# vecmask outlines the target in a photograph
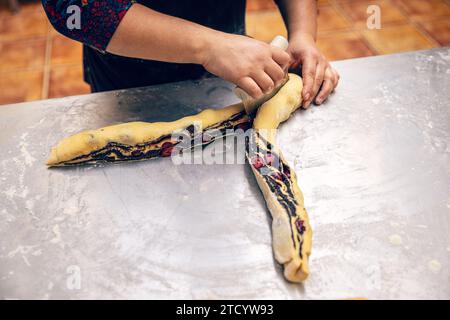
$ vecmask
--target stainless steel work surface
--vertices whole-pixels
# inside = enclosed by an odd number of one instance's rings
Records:
[[[49,169],[44,164],[50,147],[66,136],[84,130],[127,121],[173,120],[181,116],[195,113],[203,107],[220,107],[236,101],[230,85],[215,79],[12,105],[0,106],[0,234],[0,297],[8,299],[25,298],[235,298],[292,299],[365,297],[370,298],[450,298],[449,263],[450,251],[450,48],[435,50],[334,62],[341,75],[340,87],[324,106],[298,112],[280,129],[280,145],[285,155],[296,170],[314,232],[312,253],[310,261],[311,276],[303,286],[284,281],[281,267],[274,261],[271,246],[270,216],[251,172],[246,165],[174,165],[170,159],[118,164]]]

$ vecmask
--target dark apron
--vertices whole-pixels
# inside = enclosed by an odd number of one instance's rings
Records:
[[[208,72],[201,66],[192,64],[184,64],[170,63],[124,57],[108,53],[104,53],[85,45],[83,49],[84,77],[86,82],[90,84],[93,92],[104,91],[152,85],[179,81],[196,79],[208,76]],[[245,34],[245,8],[246,0],[140,0],[139,3],[162,13],[192,21],[214,29],[229,33]]]

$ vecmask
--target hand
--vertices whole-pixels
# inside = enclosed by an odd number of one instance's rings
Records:
[[[269,92],[283,80],[291,61],[290,55],[284,51],[280,49],[265,43],[248,37],[223,33],[217,33],[215,37],[210,41],[204,54],[203,60],[201,63],[208,71],[226,80],[234,83],[245,91],[251,96],[256,99]]]
[[[302,76],[304,85],[302,93],[303,99],[303,107],[308,108],[313,100],[318,105],[324,102],[333,91],[337,85],[340,77],[336,70],[333,69],[323,54],[321,54],[316,45],[313,37],[309,35],[303,34],[297,36],[291,37],[288,51],[293,58],[291,69],[302,65]]]

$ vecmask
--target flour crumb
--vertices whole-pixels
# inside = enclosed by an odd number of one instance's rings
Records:
[[[391,221],[390,224],[391,227],[398,227],[401,225],[399,223]]]
[[[428,262],[428,268],[434,273],[439,273],[442,267],[440,262],[436,260],[432,260]]]
[[[394,245],[398,246],[402,244],[402,240],[401,236],[397,235],[398,234],[394,234],[390,236],[389,237],[389,242]]]
[[[68,206],[63,209],[63,213],[66,215],[73,216],[77,214],[79,210],[77,207],[73,206]]]
[[[27,166],[31,166],[36,160],[30,153],[28,150],[28,145],[29,145],[26,141],[26,139],[28,135],[28,133],[24,133],[21,137],[21,141],[22,140],[19,144],[21,153],[23,157],[24,161]]]
[[[54,233],[55,237],[50,240],[51,243],[59,243],[61,240],[61,235],[59,225],[55,225],[52,229],[53,233]]]
[[[6,191],[3,192],[4,196],[5,195],[10,199],[11,199],[15,196],[16,192],[16,190],[14,186],[9,187]]]

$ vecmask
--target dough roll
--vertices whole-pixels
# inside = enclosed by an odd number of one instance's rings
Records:
[[[302,282],[309,276],[308,259],[311,252],[312,232],[304,205],[303,195],[298,186],[295,173],[284,158],[276,143],[276,130],[281,123],[287,120],[301,104],[302,79],[298,76],[290,73],[288,82],[268,101],[258,109],[246,146],[246,156],[272,217],[273,250],[276,260],[283,265],[285,278],[293,282]],[[245,112],[243,103],[219,109],[207,109],[196,115],[185,117],[172,122],[131,122],[82,132],[64,139],[52,148],[50,156],[47,162],[47,166],[59,166],[76,165],[99,162],[111,162],[147,159],[170,156],[174,147],[180,142],[171,135],[178,131],[186,131],[192,141],[204,146],[211,143],[216,139],[227,134],[228,129],[248,129],[252,122]],[[205,140],[203,133],[213,130],[221,133]],[[195,143],[187,150],[195,147]]]
[[[218,138],[221,134],[225,135],[228,129],[245,129],[250,126],[249,119],[245,112],[242,103],[219,109],[206,109],[196,115],[185,117],[172,122],[157,122],[153,123],[143,122],[130,122],[106,127],[95,130],[84,131],[64,139],[51,149],[50,155],[47,161],[47,166],[63,166],[102,162],[109,162],[139,160],[170,156],[173,149],[179,142],[171,135],[177,132],[184,131],[188,133],[193,141],[198,141],[197,136],[201,136],[204,131],[211,131],[220,132],[207,141],[200,140],[202,145],[206,146]]]
[[[308,259],[311,252],[312,238],[312,232],[307,213],[305,209],[303,195],[298,186],[295,172],[285,160],[279,148],[275,145],[276,135],[276,130],[281,122],[286,121],[294,111],[301,106],[302,79],[298,76],[290,73],[288,82],[275,96],[260,107],[254,120],[253,129],[247,147],[247,158],[259,186],[264,196],[268,208],[273,218],[272,224],[273,249],[276,260],[284,266],[284,277],[293,282],[302,282],[308,277],[309,273]]]

